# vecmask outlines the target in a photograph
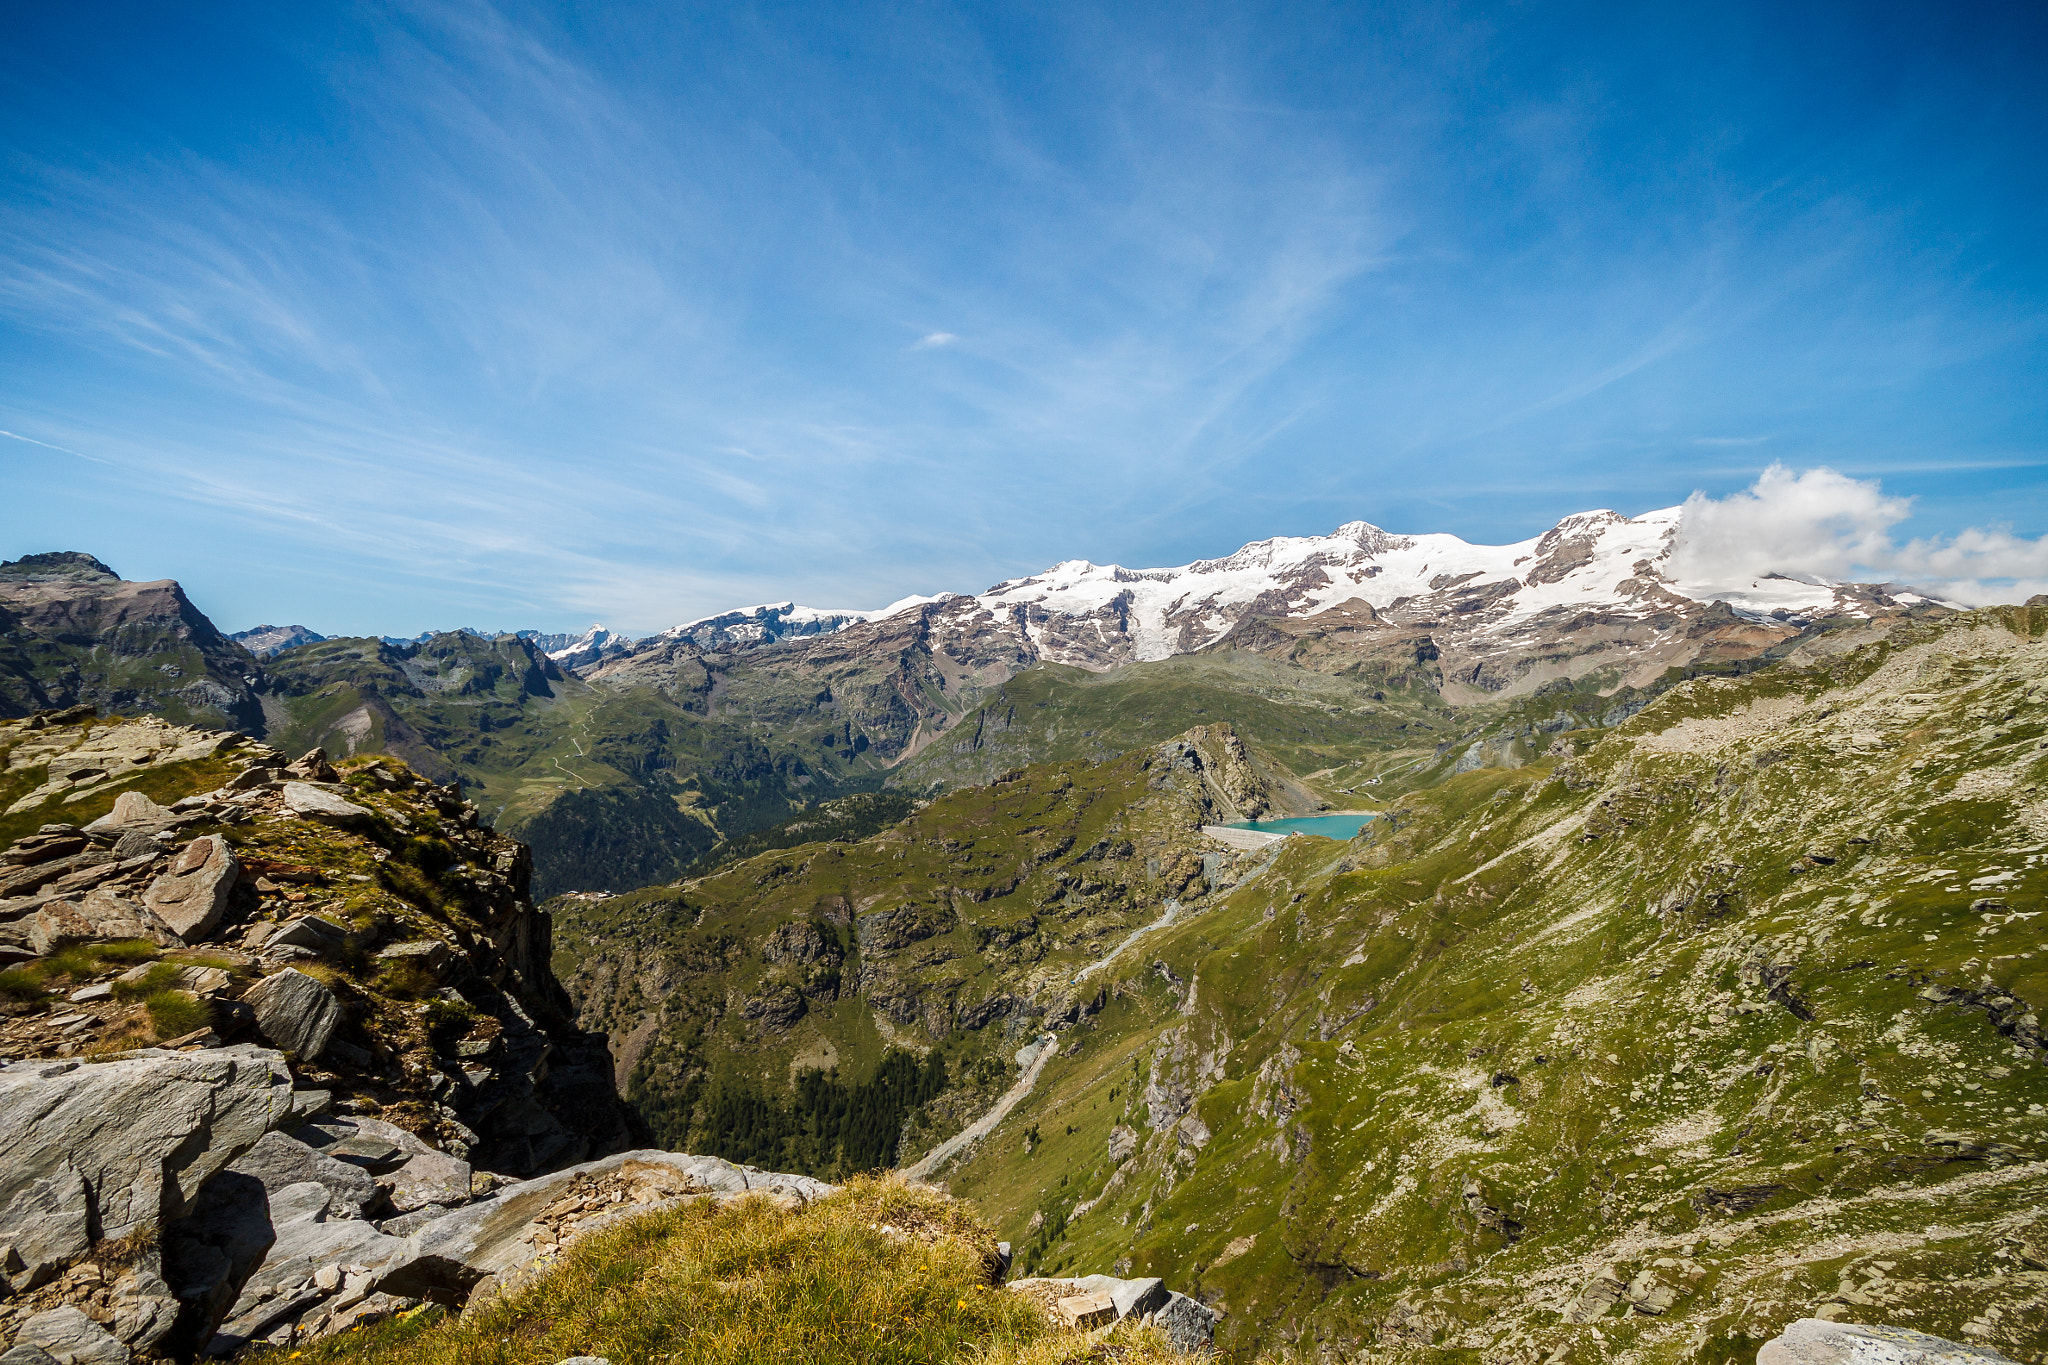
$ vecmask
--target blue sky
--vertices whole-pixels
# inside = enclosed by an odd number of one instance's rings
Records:
[[[2006,548],[1971,570],[2024,578],[2042,563],[2048,462],[2048,24],[2039,5],[716,5],[117,5],[86,2],[18,9],[0,57],[0,554],[86,548],[131,578],[177,577],[224,627],[298,620],[326,633],[587,624],[645,631],[728,605],[778,599],[868,607],[914,591],[973,590],[1064,558],[1167,565],[1355,520],[1506,542],[1590,506],[1633,512],[1748,488],[1770,464],[1879,481],[1898,538]]]

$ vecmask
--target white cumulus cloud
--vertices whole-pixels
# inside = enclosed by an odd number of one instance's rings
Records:
[[[1969,528],[1953,536],[1895,540],[1891,531],[1912,514],[1912,498],[1884,494],[1878,481],[1857,479],[1824,467],[1797,472],[1774,463],[1747,489],[1716,500],[1696,491],[1687,501],[1671,561],[1672,577],[1687,583],[1731,585],[1772,573],[1801,578],[1904,584],[1953,602],[1975,605],[2017,601],[2048,590],[2048,536],[2029,540],[2001,527]]]
[[[949,346],[958,342],[960,338],[955,334],[944,332],[933,332],[926,335],[913,344],[912,349],[917,350],[939,348]]]

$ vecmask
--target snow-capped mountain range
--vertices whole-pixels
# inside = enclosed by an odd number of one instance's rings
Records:
[[[1323,536],[1274,538],[1246,545],[1230,556],[1166,568],[1132,569],[1075,559],[970,596],[945,593],[907,598],[875,610],[809,608],[787,602],[748,607],[686,622],[639,643],[642,647],[684,640],[708,652],[747,648],[924,611],[954,625],[982,616],[1013,621],[1043,658],[1086,665],[1161,659],[1211,645],[1247,615],[1309,617],[1348,601],[1417,618],[1447,614],[1498,632],[1590,611],[1647,617],[1679,607],[1725,602],[1736,615],[1757,621],[1871,613],[1875,596],[1903,606],[1930,600],[1918,594],[1784,575],[1719,577],[1689,567],[1682,542],[1683,509],[1674,507],[1631,518],[1606,510],[1574,514],[1540,536],[1504,546],[1476,545],[1450,534],[1396,535],[1363,521],[1350,522]],[[590,656],[600,639],[619,640],[600,626],[551,656],[566,664]]]
[[[1074,559],[974,594],[913,595],[876,609],[810,607],[787,601],[747,606],[687,621],[639,640],[597,625],[578,635],[518,631],[562,667],[583,671],[654,654],[726,654],[846,633],[915,625],[935,648],[970,670],[1001,654],[1008,667],[1044,660],[1095,668],[1166,658],[1211,646],[1248,618],[1303,620],[1342,606],[1379,624],[1426,629],[1439,644],[1478,659],[1542,646],[1540,638],[1570,633],[1575,651],[1604,634],[1606,650],[1633,649],[1644,667],[1685,652],[1669,647],[1710,609],[1724,620],[1787,630],[1818,616],[1867,616],[1911,608],[1934,600],[1908,590],[1795,576],[1716,571],[1710,556],[1686,545],[1682,507],[1630,517],[1604,510],[1573,514],[1539,536],[1505,546],[1476,545],[1450,534],[1395,534],[1359,520],[1321,536],[1279,537],[1248,544],[1227,557],[1162,568],[1134,569]]]

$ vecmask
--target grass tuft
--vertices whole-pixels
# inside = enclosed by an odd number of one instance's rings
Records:
[[[213,1021],[213,1012],[209,1003],[192,994],[178,990],[165,990],[150,996],[143,1002],[158,1040],[168,1040],[210,1027]]]
[[[34,967],[15,967],[0,972],[0,997],[13,1001],[33,1003],[46,999],[51,994],[42,985],[42,973]]]
[[[136,939],[102,943],[91,946],[87,951],[97,964],[108,964],[134,965],[159,957],[163,950],[155,944],[146,940]]]
[[[137,979],[116,981],[111,988],[116,999],[127,1000],[146,999],[176,988],[182,976],[179,966],[166,962],[159,962]]]
[[[1129,1361],[1136,1365],[1185,1361],[1155,1333],[1130,1330],[1106,1344],[1054,1329],[1032,1302],[989,1285],[993,1236],[961,1204],[888,1178],[861,1178],[833,1197],[794,1210],[762,1196],[718,1206],[704,1201],[628,1222],[579,1242],[541,1278],[459,1318],[422,1313],[328,1340],[257,1354],[255,1361],[378,1365],[540,1365],[578,1355],[685,1365],[738,1365],[787,1360],[816,1365],[1060,1365],[1085,1359]]]
[[[392,999],[413,1001],[432,995],[440,987],[435,975],[417,961],[401,960],[386,963],[376,978],[375,987],[378,992]]]

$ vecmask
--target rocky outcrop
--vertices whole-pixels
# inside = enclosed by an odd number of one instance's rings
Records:
[[[1155,1277],[1121,1279],[1101,1274],[1075,1278],[1032,1277],[1009,1282],[1006,1289],[1037,1301],[1057,1325],[1085,1330],[1110,1327],[1122,1322],[1158,1329],[1176,1350],[1192,1354],[1212,1349],[1217,1313],[1194,1298],[1167,1289],[1163,1281]]]
[[[1903,1328],[1835,1322],[1809,1318],[1795,1321],[1758,1351],[1756,1365],[2018,1365],[2004,1354],[1988,1347],[1963,1344]]]
[[[265,624],[229,634],[228,638],[241,645],[259,658],[267,658],[300,645],[321,642],[328,638],[302,625],[277,626]]]
[[[613,1091],[603,1037],[578,1031],[549,966],[550,926],[528,899],[526,850],[481,825],[471,804],[389,762],[335,766],[317,751],[289,764],[267,745],[145,721],[95,725],[91,712],[0,726],[9,761],[74,753],[203,753],[194,768],[152,769],[152,788],[63,799],[85,824],[50,823],[0,853],[0,944],[20,962],[0,1009],[0,1327],[19,1344],[62,1358],[125,1360],[133,1351],[184,1357],[213,1344],[336,1330],[416,1300],[380,1289],[384,1277],[420,1258],[412,1234],[521,1180],[631,1144],[639,1128]],[[212,789],[173,796],[159,778],[178,770],[207,775]],[[50,781],[84,782],[58,762]]]
[[[160,1250],[165,1229],[195,1210],[210,1180],[293,1113],[292,1081],[281,1056],[245,1046],[191,1054],[145,1051],[100,1064],[15,1062],[0,1070],[0,1238],[6,1241],[7,1280],[0,1315],[14,1338],[60,1355],[90,1351],[124,1360],[129,1349],[153,1349],[171,1333],[179,1314],[179,1296],[164,1276]],[[72,1315],[88,1316],[95,1326],[89,1333]],[[122,1249],[111,1255],[87,1256],[108,1245]]]
[[[755,1192],[803,1202],[830,1193],[834,1187],[809,1177],[768,1173],[709,1157],[645,1150],[619,1154],[501,1189],[494,1197],[429,1222],[410,1235],[403,1264],[382,1282],[391,1291],[451,1302],[465,1302],[485,1281],[502,1281],[534,1262],[621,1216],[651,1212],[693,1198],[733,1198]]]

